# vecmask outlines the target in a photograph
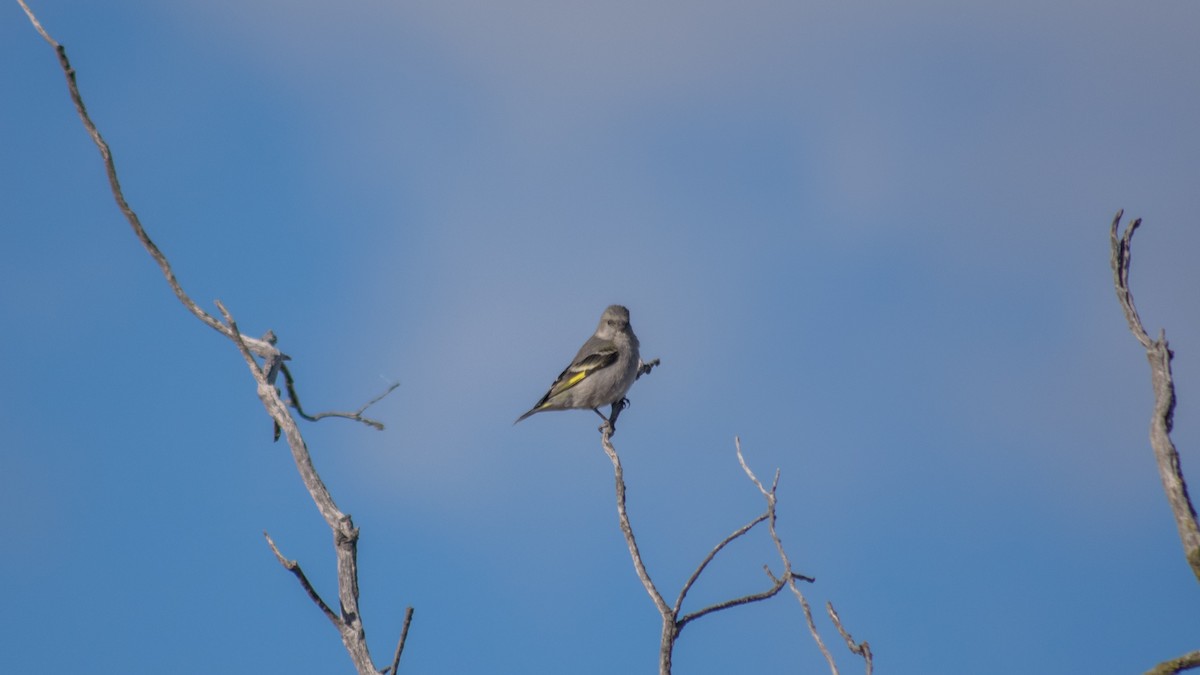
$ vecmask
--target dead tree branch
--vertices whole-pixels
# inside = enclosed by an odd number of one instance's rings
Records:
[[[648,362],[639,362],[637,373],[634,380],[639,379],[643,375],[648,374],[652,371],[654,367],[661,365],[660,358],[655,358]]]
[[[1134,219],[1120,236],[1118,231],[1123,211],[1117,211],[1110,228],[1111,258],[1116,293],[1132,333],[1146,351],[1151,371],[1151,379],[1155,400],[1150,426],[1150,440],[1165,493],[1176,523],[1186,559],[1196,578],[1200,581],[1200,530],[1195,509],[1190,498],[1177,450],[1170,436],[1176,399],[1171,370],[1172,352],[1165,337],[1165,331],[1160,331],[1158,339],[1150,339],[1137,312],[1129,285],[1132,236],[1141,223],[1141,219]]]
[[[413,607],[409,606],[406,610],[404,619],[400,635],[391,666],[383,671],[384,675],[395,675],[398,670],[398,665],[404,648],[414,612]]]
[[[282,554],[268,533],[264,531],[264,536],[269,546],[283,567],[294,574],[309,597],[335,626],[339,627],[339,618],[329,607],[317,592],[296,560],[289,560]]]
[[[863,658],[865,663],[865,675],[872,675],[873,671],[873,656],[869,645],[865,640],[860,642],[855,642],[849,632],[844,629],[839,616],[833,606],[831,602],[827,602],[826,607],[827,611],[837,630],[851,652]]]
[[[89,115],[77,85],[76,73],[67,56],[65,48],[48,34],[24,0],[17,0],[38,33],[55,51],[61,68],[66,78],[70,96],[83,125],[100,152],[110,186],[110,190],[120,210],[131,226],[136,236],[161,269],[168,283],[179,300],[188,310],[205,324],[229,338],[233,337],[219,320],[200,308],[184,290],[178,281],[166,257],[147,234],[138,217],[125,198],[119,180],[111,150]],[[256,338],[245,336],[242,338],[256,355],[267,357],[276,353],[274,347]]]
[[[659,612],[664,616],[673,614],[672,610],[668,605],[650,578],[643,561],[630,523],[626,508],[626,487],[623,475],[623,471],[619,457],[611,442],[611,429],[602,427],[602,444],[606,453],[612,462],[614,470],[617,507],[620,526],[633,560],[635,571]]]
[[[771,588],[761,592],[727,600],[713,604],[679,618],[676,622],[676,628],[681,630],[683,626],[692,621],[714,612],[771,598],[778,594],[787,583],[787,578],[774,578],[765,564],[763,569],[772,580],[773,584]]]
[[[767,490],[746,463],[740,447],[740,438],[735,438],[736,453],[740,465],[750,480],[758,489],[768,503],[769,525],[769,533],[784,566],[784,574],[780,577],[779,582],[785,581],[801,605],[809,631],[820,651],[831,668],[832,675],[838,675],[839,672],[834,658],[824,643],[814,621],[809,603],[796,583],[796,579],[789,559],[776,530],[776,494],[780,473],[776,471],[771,488]],[[768,575],[773,576],[768,568]]]
[[[232,341],[242,355],[256,383],[259,397],[268,413],[286,437],[298,471],[317,508],[333,532],[338,571],[339,613],[335,613],[319,596],[297,563],[284,558],[272,540],[267,536],[268,544],[283,566],[295,575],[308,595],[340,632],[344,644],[358,672],[364,675],[378,673],[370,658],[358,606],[357,540],[359,534],[350,517],[339,510],[312,463],[305,441],[273,382],[287,357],[275,347],[275,336],[270,332],[262,339],[242,335],[232,316],[218,300],[216,304],[223,318],[223,322],[200,308],[183,289],[166,257],[150,238],[123,193],[111,151],[88,113],[77,84],[75,71],[71,65],[64,47],[49,35],[24,0],[17,0],[38,33],[54,50],[66,79],[70,96],[86,130],[100,152],[114,199],[139,240],[158,265],[178,299],[198,319]],[[393,671],[403,645],[411,615],[411,608],[406,616],[403,632],[393,665]],[[353,414],[357,419],[381,428],[379,424],[361,417],[361,413],[377,398]],[[264,358],[260,366],[255,356]]]
[[[659,613],[662,621],[660,644],[659,675],[670,675],[674,647],[681,631],[687,624],[706,615],[734,607],[768,599],[775,596],[786,586],[790,586],[800,599],[816,642],[836,675],[837,670],[815,627],[806,601],[796,585],[797,581],[813,582],[813,578],[794,572],[775,529],[776,513],[776,491],[779,475],[777,470],[774,484],[767,491],[748,467],[741,453],[740,441],[736,441],[739,462],[749,478],[760,490],[767,502],[766,511],[722,539],[703,559],[681,588],[673,606],[668,606],[662,595],[650,578],[632,530],[626,507],[626,490],[620,458],[611,441],[612,427],[606,424],[600,428],[602,445],[613,466],[619,523],[632,559],[636,573]],[[764,591],[722,601],[681,616],[682,606],[687,594],[713,559],[732,542],[745,535],[762,522],[768,522],[772,539],[775,543],[784,563],[784,574],[777,578],[765,564],[764,569],[773,584]],[[870,649],[866,647],[867,673],[870,675]]]
[[[1196,668],[1200,668],[1200,650],[1197,650],[1159,664],[1150,670],[1146,671],[1145,675],[1171,675]]]
[[[707,566],[723,548],[734,540],[750,531],[757,525],[767,520],[768,514],[764,513],[732,533],[714,547],[684,584],[672,609],[677,615],[689,590]]]
[[[295,409],[300,417],[308,421],[315,422],[328,417],[338,417],[360,422],[382,431],[385,426],[380,422],[362,415],[367,409],[387,396],[400,386],[398,382],[390,384],[386,390],[369,401],[353,412],[343,412],[333,411],[310,414],[304,411],[295,388],[295,381],[286,365],[282,365],[281,369],[285,379],[286,388],[288,393],[288,404]]]
[[[1170,436],[1176,399],[1171,367],[1173,355],[1165,336],[1165,330],[1161,330],[1157,339],[1152,339],[1146,331],[1137,311],[1129,284],[1132,236],[1143,221],[1135,219],[1120,233],[1123,210],[1119,210],[1114,217],[1110,229],[1111,263],[1116,294],[1130,329],[1134,336],[1145,349],[1151,372],[1151,381],[1155,400],[1149,430],[1150,441],[1165,493],[1177,526],[1185,557],[1195,577],[1200,581],[1200,530],[1195,509],[1189,495],[1178,452]],[[1146,675],[1167,675],[1200,667],[1200,651],[1195,651],[1177,658],[1165,661],[1148,671]]]

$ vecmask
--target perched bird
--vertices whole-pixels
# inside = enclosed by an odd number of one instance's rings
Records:
[[[639,342],[630,325],[628,309],[619,305],[612,305],[605,309],[595,332],[583,345],[569,366],[565,368],[538,403],[516,420],[514,424],[538,412],[568,409],[591,409],[608,422],[607,418],[597,409],[601,406],[622,402],[627,391],[637,378],[639,366]]]

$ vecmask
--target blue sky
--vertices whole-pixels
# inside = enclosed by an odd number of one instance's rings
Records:
[[[733,456],[735,434],[760,476],[781,468],[779,529],[798,569],[817,578],[809,599],[835,602],[850,630],[873,644],[879,673],[1137,672],[1196,647],[1200,590],[1185,565],[1148,446],[1149,371],[1111,293],[1106,228],[1118,207],[1147,221],[1135,242],[1133,288],[1149,330],[1166,327],[1176,353],[1177,439],[1186,471],[1200,472],[1199,228],[1200,110],[1196,3],[557,2],[37,2],[32,7],[72,57],[91,113],[113,148],[128,198],[192,295],[207,308],[219,297],[251,335],[276,330],[310,409],[352,409],[398,379],[402,387],[371,411],[389,426],[383,433],[337,420],[304,426],[318,469],[359,528],[365,628],[379,664],[389,658],[407,604],[417,608],[402,673],[654,672],[659,619],[634,574],[616,522],[611,475],[590,411],[549,414],[510,424],[541,395],[611,302],[628,305],[645,354],[663,365],[635,386],[615,440],[625,462],[631,516],[652,576],[671,598],[711,546],[763,508]],[[270,427],[239,355],[182,309],[112,203],[97,154],[78,123],[53,56],[13,2],[0,17],[0,213],[0,351],[0,493],[4,613],[0,671],[39,672],[85,663],[103,672],[349,672],[341,641],[262,542],[263,529],[333,598],[331,539]],[[794,600],[782,597],[689,624],[676,650],[676,673],[824,672]],[[762,533],[731,548],[692,592],[690,608],[762,588],[773,551]],[[834,644],[844,673],[859,664]]]

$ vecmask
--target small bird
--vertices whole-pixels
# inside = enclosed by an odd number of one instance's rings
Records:
[[[530,410],[519,417],[514,424],[538,412],[569,409],[591,409],[607,422],[611,421],[598,410],[600,406],[623,402],[626,392],[637,378],[640,365],[639,354],[639,342],[630,325],[628,308],[618,305],[612,305],[605,309],[595,332],[583,345],[571,363],[557,378],[543,397]]]

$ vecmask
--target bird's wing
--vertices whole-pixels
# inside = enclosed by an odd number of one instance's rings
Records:
[[[515,421],[518,422],[543,409],[552,398],[574,387],[591,375],[615,363],[619,354],[616,343],[593,336],[581,348],[572,362],[556,379],[544,396],[528,411]]]
[[[618,348],[613,342],[592,337],[581,349],[572,362],[557,378],[544,398],[543,402],[577,385],[591,375],[604,368],[611,366],[618,359]]]

